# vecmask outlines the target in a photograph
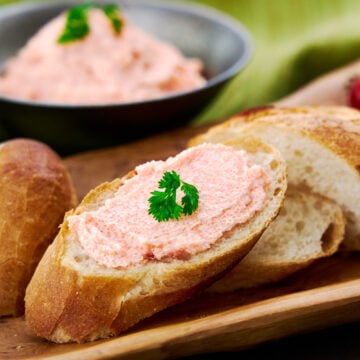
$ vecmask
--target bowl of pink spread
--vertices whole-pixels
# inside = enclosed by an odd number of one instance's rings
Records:
[[[219,91],[227,82],[244,68],[250,59],[252,48],[251,36],[242,25],[229,17],[212,9],[196,5],[171,2],[128,0],[117,0],[110,4],[102,2],[84,5],[78,2],[32,3],[18,3],[0,8],[0,122],[9,137],[31,137],[45,142],[60,153],[65,154],[118,144],[156,132],[172,128],[187,122],[201,110]]]

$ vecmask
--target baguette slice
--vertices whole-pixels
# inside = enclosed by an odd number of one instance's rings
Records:
[[[216,292],[225,292],[237,289],[255,287],[275,282],[283,279],[301,269],[305,268],[318,259],[333,255],[338,249],[344,237],[345,221],[341,208],[334,202],[318,194],[312,193],[305,189],[289,186],[284,203],[277,218],[270,224],[254,247],[240,262],[235,268],[210,287],[209,291]]]
[[[37,141],[19,138],[6,141],[0,145],[0,243],[1,247],[0,256],[0,316],[19,316],[24,314],[24,303],[25,289],[46,249],[57,234],[59,226],[63,220],[65,212],[76,206],[77,201],[74,187],[69,173],[58,155],[46,145]]]
[[[186,259],[173,259],[166,261],[151,261],[145,264],[126,268],[109,268],[98,264],[91,258],[87,257],[76,236],[68,231],[68,218],[74,211],[67,215],[55,240],[49,248],[39,265],[26,292],[26,320],[31,329],[40,336],[59,343],[88,341],[115,336],[141,320],[159,311],[189,298],[201,290],[209,286],[237,263],[249,251],[278,212],[282,204],[287,185],[286,172],[286,165],[279,151],[257,139],[250,138],[226,143],[237,149],[246,149],[253,164],[261,165],[267,172],[271,180],[267,189],[265,207],[243,224],[234,223],[231,230],[220,238],[208,249]],[[75,211],[76,214],[98,209],[106,200],[113,197],[118,188],[122,186],[124,179],[117,179],[110,183],[104,183],[89,193]]]
[[[224,123],[212,128],[206,133],[192,139],[189,145],[194,145],[203,142],[219,142],[239,136],[258,136],[279,149],[285,158],[288,166],[288,178],[289,184],[307,186],[313,191],[332,199],[340,205],[345,215],[347,221],[345,238],[343,248],[347,250],[360,250],[360,111],[344,107],[310,107],[288,108],[270,108],[272,107],[237,115]]]

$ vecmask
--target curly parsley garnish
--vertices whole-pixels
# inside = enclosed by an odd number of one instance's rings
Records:
[[[159,182],[159,189],[164,189],[163,191],[157,190],[151,192],[151,196],[148,200],[150,205],[148,212],[159,222],[174,219],[179,220],[181,215],[190,215],[197,209],[198,205],[199,194],[197,189],[195,186],[181,180],[179,175],[174,171],[169,172],[165,172],[162,178]],[[179,187],[185,195],[181,199],[181,205],[176,202],[176,194]]]
[[[98,8],[102,10],[106,16],[110,21],[113,29],[117,34],[120,33],[122,26],[122,21],[119,15],[119,9],[117,5],[110,4],[101,6],[96,5],[92,3],[87,3],[79,5],[73,7],[67,12],[67,16],[65,26],[62,33],[57,40],[59,44],[63,44],[80,40],[87,36],[90,31],[90,27],[88,23],[88,10],[92,8]]]
[[[122,22],[119,16],[119,10],[117,5],[111,4],[107,4],[109,5],[104,5],[102,8],[103,11],[110,21],[114,30],[116,33],[120,33],[122,25]]]

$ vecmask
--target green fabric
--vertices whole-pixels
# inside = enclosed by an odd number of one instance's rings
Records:
[[[186,1],[211,6],[228,14],[241,21],[249,30],[253,37],[255,49],[251,62],[219,95],[193,122],[198,124],[229,116],[245,108],[262,105],[279,99],[310,81],[317,76],[356,59],[360,57],[360,1],[355,0],[188,0]],[[17,0],[0,0],[0,4],[10,3]]]
[[[262,105],[279,99],[295,90],[321,74],[354,60],[360,57],[360,1],[356,0],[204,0],[192,0],[195,2],[210,5],[231,15],[241,21],[250,31],[253,37],[255,48],[251,62],[209,106],[195,119],[196,124],[231,115],[245,108]]]

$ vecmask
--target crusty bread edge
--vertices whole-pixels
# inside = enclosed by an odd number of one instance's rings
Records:
[[[3,215],[7,222],[2,229],[3,242],[2,247],[0,283],[2,301],[0,308],[0,316],[21,316],[24,312],[24,303],[25,289],[46,249],[58,232],[58,227],[62,222],[65,212],[77,205],[77,195],[70,174],[58,154],[45,144],[36,140],[24,138],[17,138],[1,143],[1,193],[1,201],[6,204],[10,203],[14,204],[12,210]],[[4,259],[4,254],[11,254],[15,255],[11,258]],[[51,220],[43,221],[45,215]],[[18,185],[14,193],[16,184]]]
[[[247,254],[261,235],[263,231],[277,214],[283,201],[287,183],[285,162],[278,150],[266,145],[272,151],[282,167],[281,175],[277,182],[275,200],[266,210],[266,218],[255,217],[247,223],[240,226],[226,236],[227,241],[220,241],[209,250],[196,256],[189,260],[176,260],[170,263],[152,263],[137,270],[119,272],[120,277],[110,276],[105,272],[103,276],[91,276],[81,277],[74,268],[69,267],[63,260],[69,240],[67,225],[67,217],[74,212],[68,213],[57,237],[46,253],[39,265],[26,293],[26,322],[38,335],[55,342],[88,341],[117,335],[139,321],[161,310],[190,298],[199,291],[207,287],[236,265],[241,258]],[[75,212],[79,212],[91,209],[95,203],[99,204],[112,194],[123,182],[122,178],[109,183],[102,184],[87,195]],[[247,139],[244,143],[254,151],[263,142]],[[155,272],[160,275],[164,272],[167,275],[159,280],[161,284],[157,284],[151,278]],[[257,228],[248,234],[249,224],[256,224]],[[241,241],[235,238],[242,233]],[[78,320],[73,319],[76,313]],[[232,146],[237,144],[233,141]]]
[[[307,267],[321,259],[332,255],[336,253],[344,240],[345,228],[346,219],[340,207],[333,201],[319,194],[313,194],[324,201],[333,203],[334,209],[334,215],[333,220],[326,231],[323,235],[324,246],[321,253],[315,254],[306,260],[296,260],[273,263],[266,263],[262,262],[250,263],[243,260],[222,278],[211,286],[207,291],[214,293],[221,293],[228,292],[245,288],[253,288],[271,284],[282,280]],[[297,188],[306,193],[311,191],[307,188],[289,185],[295,192]]]

